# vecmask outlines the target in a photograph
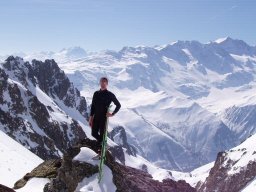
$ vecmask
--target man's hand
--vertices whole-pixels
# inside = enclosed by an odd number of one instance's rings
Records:
[[[115,116],[111,113],[107,112],[106,117],[110,117]]]
[[[93,123],[93,118],[94,117],[90,116],[89,121],[89,125],[92,129]]]

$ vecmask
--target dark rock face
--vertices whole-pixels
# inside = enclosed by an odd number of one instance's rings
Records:
[[[230,175],[228,172],[232,166],[236,164],[237,163],[229,159],[225,165],[224,164],[224,163],[228,157],[227,156],[228,153],[224,152],[219,152],[214,166],[210,171],[209,175],[204,183],[198,183],[196,187],[198,192],[205,192],[203,191],[212,192],[218,191],[227,192],[238,192],[242,190],[247,184],[255,178],[256,174],[256,161],[252,162],[248,162],[250,163],[243,169],[238,173]]]
[[[31,66],[28,62],[24,62],[22,58],[18,57],[9,56],[6,60],[6,62],[2,64],[3,66],[7,71],[8,72],[12,72],[12,73],[21,84],[25,86],[29,86],[28,85],[27,77],[30,77],[30,80],[33,82],[35,82],[35,80],[31,74],[32,70]]]
[[[71,160],[73,159],[67,159],[67,158],[62,161],[62,166],[58,169],[58,173],[56,178],[55,178],[49,183],[44,187],[44,192],[58,192],[62,191],[65,192],[74,192],[79,182],[81,182],[85,177],[89,177],[98,172],[98,167],[85,162],[73,161]]]
[[[121,146],[116,146],[112,147],[108,150],[110,151],[112,155],[115,160],[118,159],[124,166],[125,164],[125,157],[124,152]]]
[[[98,166],[93,165],[85,162],[80,162],[72,159],[80,152],[80,147],[87,147],[97,152],[99,147],[96,141],[87,138],[82,140],[75,146],[67,150],[62,159],[46,161],[25,176],[15,184],[15,188],[19,188],[23,186],[29,178],[34,177],[41,177],[50,178],[51,182],[45,185],[44,192],[74,192],[77,187],[78,183],[82,181],[85,177],[89,177],[98,172]],[[106,158],[106,164],[112,171],[113,177],[113,181],[117,188],[116,192],[195,192],[195,189],[188,184],[184,181],[179,181],[177,182],[170,179],[166,179],[161,182],[154,180],[151,175],[144,171],[140,170],[118,163],[115,159],[110,151],[107,151]]]
[[[54,60],[45,60],[45,62],[34,60],[33,59],[32,64],[34,74],[37,79],[39,86],[43,91],[49,95],[56,96],[58,96],[61,100],[65,97],[68,90],[70,86],[70,82],[68,78],[66,76],[63,71],[61,71],[57,64]]]
[[[0,192],[16,192],[14,190],[5,186],[0,184]]]
[[[34,60],[32,62],[32,67],[33,73],[35,77],[37,80],[39,87],[46,93],[50,96],[54,98],[57,96],[60,100],[63,100],[65,105],[69,107],[73,107],[80,111],[81,114],[85,117],[86,117],[86,113],[87,105],[85,98],[80,96],[80,92],[74,87],[73,83],[70,82],[68,78],[62,70],[58,67],[57,63],[53,60],[45,60],[45,62]],[[77,106],[77,101],[79,101],[78,104]]]
[[[12,84],[14,85],[9,85],[8,87],[8,91],[9,91],[12,103],[12,107],[11,105],[10,110],[11,111],[17,114],[20,114],[25,111],[24,103],[22,99],[20,90],[19,89],[17,84]]]
[[[117,126],[113,128],[113,130],[107,135],[111,138],[110,139],[114,141],[123,147],[127,149],[127,153],[130,155],[132,155],[136,157],[136,152],[137,154],[136,148],[128,143],[127,138],[126,132],[123,126]],[[118,141],[114,138],[118,137]]]
[[[53,106],[59,106],[60,110],[62,106],[66,106],[79,113],[85,118],[87,115],[87,106],[85,98],[80,96],[79,92],[68,79],[64,72],[60,70],[60,69],[54,60],[47,60],[44,62],[33,60],[32,64],[25,62],[20,58],[11,56],[6,59],[6,61],[0,64],[0,129],[43,159],[48,159],[60,157],[59,151],[63,152],[80,140],[86,137],[86,135],[77,121],[69,117],[69,115],[65,113],[65,109],[59,112],[65,115],[67,119],[72,119],[69,121],[53,119],[51,115],[54,111],[53,107],[47,105],[44,101],[40,100],[40,93],[38,93],[39,88],[52,99]]]
[[[179,181],[177,182],[170,179],[166,179],[161,182],[154,180],[153,180],[151,175],[143,171],[130,167],[115,163],[116,164],[112,164],[113,179],[116,186],[118,192],[135,192],[133,191],[140,192],[190,192],[194,192],[197,191],[184,181]]]
[[[28,88],[29,82],[31,82],[34,86],[37,85],[39,86],[41,90],[54,99],[56,96],[63,101],[66,106],[75,108],[80,111],[80,112],[85,118],[87,113],[86,108],[87,110],[87,104],[85,98],[80,95],[80,93],[69,80],[63,71],[58,67],[57,63],[53,60],[45,60],[45,62],[40,61],[36,60],[33,60],[31,65],[29,62],[24,62],[22,58],[11,56],[7,58],[5,63],[2,63],[3,68],[8,72],[11,72],[21,84]],[[1,69],[0,74],[0,78],[6,80],[6,76],[2,73],[5,71]]]
[[[23,145],[30,149],[32,152],[36,154],[40,157],[44,159],[57,157],[58,152],[55,147],[54,141],[48,137],[46,136],[39,135],[38,133],[34,132],[28,132],[27,130],[27,126],[33,126],[32,125],[28,123],[26,127],[24,121],[21,117],[14,117],[9,113],[1,110],[1,107],[0,110],[0,123],[4,126],[4,130],[8,135],[14,139],[15,139]],[[26,140],[19,140],[19,137],[16,138],[16,134],[19,134],[26,138],[29,138]],[[30,141],[34,143],[37,143],[38,145],[32,148],[30,148],[29,140]],[[49,149],[51,150],[47,150],[46,147]]]

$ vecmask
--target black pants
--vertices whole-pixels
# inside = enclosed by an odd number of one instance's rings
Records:
[[[94,138],[99,142],[100,145],[103,139],[103,137],[106,125],[105,126],[106,122],[106,118],[104,114],[103,116],[98,116],[93,118],[93,120],[92,133],[91,133]]]

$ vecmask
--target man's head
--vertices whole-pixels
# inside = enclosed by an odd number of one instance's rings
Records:
[[[106,77],[101,77],[100,80],[100,86],[102,90],[107,89],[108,82],[108,78]]]

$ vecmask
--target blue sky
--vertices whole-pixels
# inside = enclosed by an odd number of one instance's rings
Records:
[[[230,37],[243,40],[252,45],[256,45],[256,1],[252,0],[203,0],[199,1],[191,0],[85,0],[0,0],[0,55],[23,51],[23,52],[48,51],[57,51],[65,47],[80,46],[87,50],[95,51],[105,49],[111,49],[118,50],[125,46],[147,45],[148,46],[166,44],[176,40],[198,40],[205,43],[210,40],[214,40],[220,37],[230,36]]]

